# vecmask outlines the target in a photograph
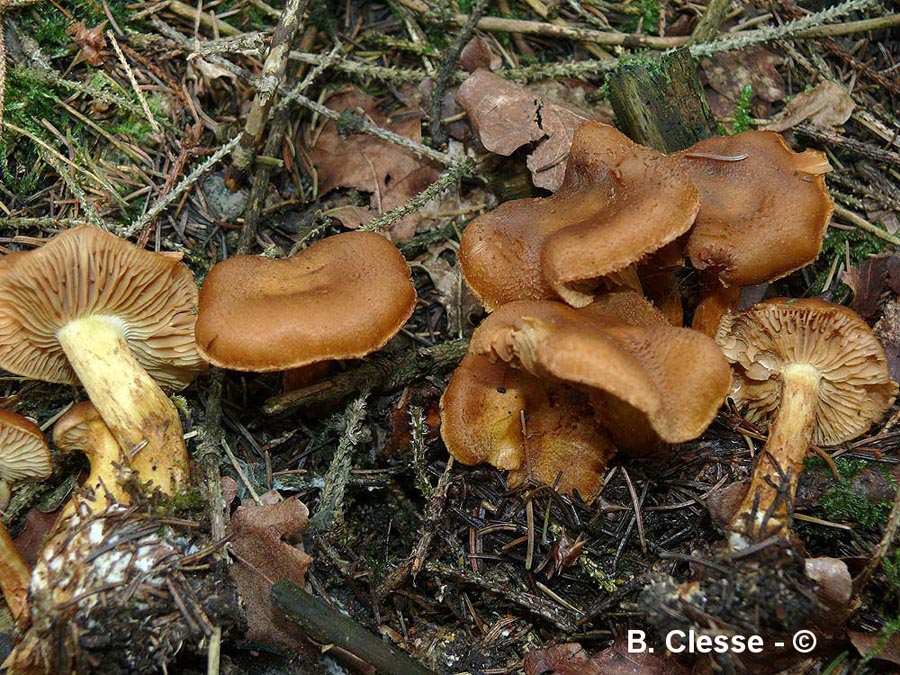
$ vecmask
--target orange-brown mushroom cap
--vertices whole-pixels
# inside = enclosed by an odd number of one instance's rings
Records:
[[[670,156],[690,176],[701,192],[701,207],[687,243],[687,252],[694,266],[700,269],[713,268],[725,285],[748,286],[780,278],[810,263],[818,256],[833,207],[823,176],[830,168],[824,153],[810,150],[798,154],[791,150],[780,135],[769,131],[749,131],[732,136],[708,138],[683,151]]]
[[[40,428],[28,419],[15,413],[0,409],[0,481],[11,484],[48,478],[52,472],[52,460],[49,447]]]
[[[867,324],[853,311],[845,307],[814,299],[773,299],[724,317],[717,333],[717,342],[735,368],[732,397],[751,422],[765,424],[775,417],[781,398],[781,369],[791,364],[806,364],[815,369],[819,377],[814,427],[810,441],[818,445],[833,445],[855,438],[880,419],[895,400],[898,390],[897,384],[890,379],[884,349]]]
[[[152,378],[166,388],[181,389],[188,385],[196,373],[206,368],[196,349],[194,332],[197,292],[191,271],[175,257],[142,250],[126,241],[92,226],[82,226],[61,233],[39,249],[6,256],[0,270],[0,367],[32,379],[78,385],[79,380],[56,336],[60,329],[73,320],[91,317],[108,317],[117,324],[133,355]]]
[[[213,365],[240,371],[265,372],[290,369],[321,361],[358,358],[382,348],[399,330],[415,309],[416,294],[405,259],[395,246],[382,235],[359,231],[340,234],[323,239],[290,259],[279,260],[255,256],[240,256],[218,263],[207,276],[201,289],[196,333],[199,350]]]
[[[516,364],[536,376],[578,385],[590,393],[591,401],[619,449],[639,453],[648,451],[659,442],[678,443],[698,437],[709,425],[728,392],[730,377],[728,365],[713,340],[692,330],[673,327],[637,292],[624,290],[603,295],[593,304],[578,310],[550,301],[522,301],[505,305],[487,318],[473,335],[471,351]]]
[[[441,400],[441,433],[448,451],[461,463],[471,465],[487,462],[500,469],[510,470],[509,484],[515,488],[526,480],[555,485],[561,493],[570,494],[576,489],[585,500],[595,497],[601,487],[606,466],[615,451],[609,438],[596,424],[585,396],[571,387],[542,381],[505,363],[492,363],[485,357],[470,353],[466,355],[453,375]]]
[[[459,258],[465,280],[489,311],[514,300],[561,299],[574,306],[590,304],[598,287],[604,285],[602,278],[620,272],[690,229],[699,208],[699,192],[678,165],[656,151],[637,145],[611,126],[589,121],[575,133],[562,186],[556,194],[546,198],[514,200],[470,222],[462,236]]]

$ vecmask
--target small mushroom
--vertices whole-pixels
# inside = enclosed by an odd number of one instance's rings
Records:
[[[74,406],[57,421],[53,430],[53,440],[56,447],[65,452],[80,451],[87,456],[91,470],[81,489],[89,496],[85,501],[93,513],[102,512],[112,502],[127,505],[130,501],[129,494],[119,486],[122,478],[130,474],[127,458],[97,410],[90,402],[83,402]],[[62,511],[57,522],[61,521],[75,512],[75,502],[71,500]]]
[[[237,256],[217,264],[206,277],[200,292],[196,332],[199,350],[213,365],[238,371],[267,372],[292,369],[323,361],[360,358],[383,347],[399,330],[412,313],[417,298],[407,264],[398,249],[385,237],[373,233],[357,231],[332,236],[317,242],[292,258],[283,260],[254,256]]]
[[[33,423],[20,415],[0,409],[0,477],[5,495],[4,510],[8,503],[11,484],[48,478],[52,472],[52,461],[49,448],[40,429]],[[31,581],[31,571],[16,548],[5,526],[0,521],[0,588],[10,611],[20,629],[28,625],[29,620],[28,594]]]
[[[512,200],[470,222],[461,239],[459,259],[466,282],[490,312],[511,301],[561,299],[577,308],[591,303],[598,291],[609,285],[634,285],[635,274],[632,265],[689,230],[700,206],[699,193],[686,174],[665,156],[634,143],[611,126],[589,121],[575,132],[563,183],[556,195],[547,198]],[[618,279],[604,280],[618,274]]]
[[[698,437],[711,422],[729,390],[730,376],[728,365],[713,340],[692,330],[670,326],[659,311],[635,291],[622,290],[602,295],[592,304],[579,310],[551,301],[523,301],[506,304],[488,317],[474,333],[470,350],[489,358],[513,363],[539,378],[577,385],[588,393],[601,423],[607,428],[617,448],[638,455],[654,451],[663,443],[679,443]]]
[[[65,231],[37,250],[6,256],[0,270],[0,367],[32,379],[76,385],[80,382],[125,452],[136,452],[131,465],[144,480],[152,480],[164,493],[172,494],[185,485],[189,476],[189,463],[178,412],[159,385],[174,389],[184,388],[205,365],[199,357],[193,338],[197,292],[190,270],[175,257],[145,251],[96,227],[84,226]]]
[[[601,488],[606,465],[615,452],[610,439],[596,424],[586,397],[572,387],[542,381],[505,363],[493,363],[483,356],[470,353],[466,355],[453,375],[441,400],[441,433],[448,451],[463,464],[472,465],[488,462],[497,468],[510,471],[508,482],[514,488],[527,480],[554,485],[562,494],[577,492],[588,501],[596,496]]]
[[[771,423],[768,439],[757,460],[749,489],[729,527],[731,546],[738,549],[765,535],[787,535],[789,511],[809,444],[832,445],[853,439],[881,418],[897,396],[898,385],[890,379],[884,350],[866,323],[850,309],[815,299],[794,300],[776,299],[724,316],[715,339],[733,366],[734,376],[731,396],[750,422],[758,424]]]

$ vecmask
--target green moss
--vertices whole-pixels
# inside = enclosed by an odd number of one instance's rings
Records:
[[[635,32],[641,23],[644,33],[658,33],[659,25],[660,6],[658,0],[641,0],[633,5],[638,11],[624,25],[625,32]]]
[[[734,109],[734,122],[732,126],[732,133],[737,134],[751,129],[752,125],[750,112],[751,102],[753,95],[753,87],[751,83],[747,83],[742,90]]]
[[[170,496],[166,496],[162,498],[159,505],[158,512],[161,515],[185,516],[194,513],[201,513],[205,511],[207,504],[204,490],[197,486],[186,491]]]
[[[819,292],[823,287],[835,257],[839,256],[841,262],[845,259],[847,247],[849,247],[850,264],[855,266],[860,264],[872,255],[884,252],[887,244],[879,239],[860,230],[842,230],[834,228],[827,228],[821,253],[810,269],[814,277],[813,292]]]
[[[827,519],[839,523],[849,522],[870,530],[880,530],[886,522],[892,506],[890,500],[884,499],[873,502],[864,494],[854,489],[850,482],[871,464],[863,460],[855,460],[838,458],[834,460],[840,476],[838,483],[821,497],[819,504]],[[822,460],[815,458],[807,461],[805,465],[810,470],[826,466]]]

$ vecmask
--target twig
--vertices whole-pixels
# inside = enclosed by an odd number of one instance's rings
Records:
[[[366,389],[387,390],[394,389],[426,374],[437,372],[456,365],[466,353],[468,345],[467,340],[455,340],[415,351],[409,350],[397,356],[376,355],[359,368],[341,373],[321,382],[271,398],[263,404],[262,411],[267,415],[274,415],[313,404],[339,401]]]
[[[348,651],[372,666],[379,672],[401,675],[428,675],[433,673],[406,654],[378,638],[354,622],[350,617],[331,607],[294,584],[286,580],[281,580],[272,587],[271,598],[274,605],[313,639],[324,644],[333,644]]]
[[[895,246],[900,247],[900,239],[875,225],[853,212],[836,203],[834,205],[834,213],[838,216],[855,226]]]
[[[467,158],[456,164],[451,166],[432,183],[416,196],[412,197],[409,201],[374,219],[359,229],[376,232],[386,229],[405,216],[419,210],[436,197],[452,187],[463,178],[474,172],[477,167],[477,162],[471,158]]]
[[[709,0],[706,10],[697,24],[690,38],[690,44],[701,43],[713,40],[717,35],[720,27],[725,20],[731,3],[730,0]]]
[[[213,629],[213,631],[209,641],[209,645],[207,655],[207,675],[218,675],[220,671],[221,650],[222,638],[222,627],[217,625]]]
[[[308,4],[308,0],[288,0],[275,28],[263,69],[255,85],[256,92],[241,136],[239,145],[234,152],[226,181],[234,190],[241,183],[256,153],[269,119],[269,115],[276,94],[281,86],[288,61],[288,55],[295,36],[302,26],[302,20]]]
[[[139,86],[133,71],[127,61],[118,43],[112,30],[107,30],[106,34],[111,43],[135,93],[145,117],[149,122],[155,133],[162,134],[162,129],[152,113],[146,100]]]
[[[358,443],[362,429],[361,424],[365,416],[367,393],[363,393],[360,397],[351,403],[343,413],[341,435],[330,466],[324,478],[324,486],[320,496],[319,510],[310,520],[310,531],[315,532],[325,532],[334,526],[343,527],[343,503],[345,491],[350,475],[352,452]]]

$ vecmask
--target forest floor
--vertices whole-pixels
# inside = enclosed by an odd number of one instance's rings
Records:
[[[864,437],[808,460],[795,504],[796,545],[768,556],[774,569],[719,554],[723,543],[721,496],[752,469],[753,451],[761,446],[734,411],[723,411],[699,440],[652,460],[613,459],[602,495],[589,503],[560,495],[550,486],[507,487],[503,471],[450,462],[440,437],[438,400],[483,311],[464,287],[456,261],[460,233],[471,219],[508,199],[546,195],[528,156],[544,143],[551,156],[564,156],[576,120],[613,121],[604,76],[626,59],[654,60],[663,50],[688,47],[696,58],[705,92],[723,135],[776,124],[793,147],[826,151],[833,171],[826,176],[837,208],[818,261],[763,290],[769,296],[820,297],[854,307],[879,328],[897,380],[900,332],[893,254],[900,226],[899,22],[888,3],[854,0],[829,9],[824,2],[683,2],[681,0],[312,1],[293,32],[282,14],[307,2],[269,0],[6,0],[0,4],[4,38],[0,248],[4,252],[33,249],[61,230],[89,223],[157,251],[180,252],[200,284],[214,263],[241,252],[286,257],[328,235],[358,227],[391,234],[410,264],[419,299],[411,321],[360,376],[361,362],[337,365],[304,401],[285,403],[280,374],[205,373],[176,397],[201,484],[168,512],[194,523],[191,536],[215,542],[209,510],[223,490],[232,503],[295,495],[309,508],[307,589],[435,672],[639,672],[613,669],[636,660],[622,654],[629,629],[660,636],[674,626],[782,636],[804,620],[793,616],[798,559],[829,558],[857,575],[884,538],[900,474],[900,433],[896,408]],[[818,651],[749,665],[750,671],[874,673],[900,665],[900,551],[892,547],[846,605],[851,618]],[[260,626],[248,642],[245,625],[222,618],[224,632],[196,631],[170,656],[170,672],[320,672],[341,665],[367,672],[338,648],[279,650],[284,635]],[[52,480],[18,489],[4,519],[33,561],[52,514],[71,493],[83,464],[61,457]],[[462,64],[486,66],[516,86],[494,128],[474,131],[453,95],[469,75]],[[6,404],[47,428],[82,393],[9,375],[1,378]],[[703,616],[667,604],[677,583],[718,574]],[[712,667],[706,658],[670,663],[670,658],[641,658],[641,672]],[[274,37],[290,49],[281,72],[259,81]],[[539,130],[522,129],[516,115],[539,99],[546,113]],[[687,308],[699,292],[698,274],[687,267],[680,278]],[[505,157],[485,149],[492,139],[524,136]],[[717,668],[737,669],[736,661],[718,656]],[[220,550],[210,567],[227,575]],[[240,159],[239,144],[257,155]]]

